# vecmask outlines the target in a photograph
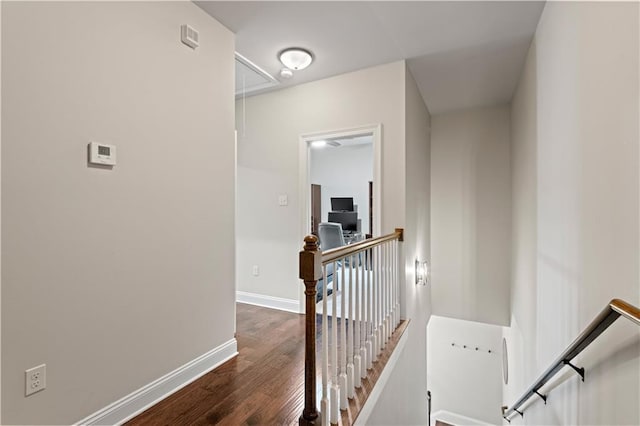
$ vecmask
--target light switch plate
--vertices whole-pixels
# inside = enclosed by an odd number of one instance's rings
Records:
[[[288,204],[288,196],[285,194],[279,196],[279,206],[287,206]]]

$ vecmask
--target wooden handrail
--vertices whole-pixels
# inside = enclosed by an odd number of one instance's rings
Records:
[[[621,315],[630,320],[640,326],[640,309],[622,300],[618,299],[613,299],[610,303],[610,307]]]
[[[316,403],[316,305],[317,282],[322,278],[322,265],[363,251],[388,241],[395,240],[403,241],[403,229],[397,227],[394,232],[385,236],[367,240],[347,246],[338,248],[324,252],[319,252],[318,238],[312,234],[304,238],[305,245],[299,255],[299,278],[304,281],[305,291],[305,403],[302,415],[299,419],[299,424],[308,426],[318,424],[320,419]]]
[[[581,377],[584,382],[584,369],[576,367],[570,361],[583,351],[588,346],[614,322],[621,316],[626,318],[640,326],[640,309],[620,299],[613,299],[595,318],[587,327],[565,350],[538,379],[513,405],[504,412],[503,416],[506,420],[510,421],[509,417],[516,413],[522,415],[523,411],[518,409],[532,397],[535,395],[546,401],[546,396],[539,393],[540,389],[554,377],[565,365],[570,365]]]
[[[372,239],[368,239],[360,242],[345,246],[336,248],[322,252],[321,263],[325,264],[359,253],[384,242],[393,240],[404,241],[403,236],[403,228],[396,228],[394,232],[390,234]]]

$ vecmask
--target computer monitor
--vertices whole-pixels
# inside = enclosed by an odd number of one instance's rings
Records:
[[[358,221],[357,216],[357,212],[328,212],[328,222],[340,223],[343,231],[357,231],[357,223]]]
[[[353,197],[331,197],[331,205],[332,211],[337,212],[353,212],[354,208]]]

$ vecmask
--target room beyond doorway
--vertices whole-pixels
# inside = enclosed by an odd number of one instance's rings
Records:
[[[301,237],[317,230],[317,226],[320,222],[337,221],[363,237],[378,233],[380,228],[380,189],[376,183],[380,178],[381,125],[371,125],[338,131],[309,134],[300,137],[300,163],[301,217]],[[353,203],[353,213],[345,218],[340,217],[336,212],[350,210]],[[347,202],[350,207],[332,205],[332,198],[334,202]],[[350,223],[354,217],[356,222]]]
[[[316,210],[316,218],[313,224],[311,207],[312,195],[312,163],[312,156],[321,148],[319,145],[330,147],[339,153],[340,146],[344,145],[356,147],[365,144],[365,139],[373,151],[368,161],[372,170],[372,179],[365,180],[365,201],[355,202],[358,206],[359,218],[362,219],[362,209],[365,204],[367,220],[364,225],[360,222],[363,238],[372,231],[373,236],[380,235],[382,219],[381,210],[381,189],[379,184],[382,180],[381,167],[382,137],[382,124],[372,124],[340,130],[310,133],[301,135],[299,139],[299,191],[300,207],[299,238],[302,242],[304,237],[312,233],[312,225],[328,219],[328,213],[331,208],[331,196],[326,193],[327,201],[323,201],[322,188],[322,183],[320,183],[320,194],[315,194],[325,206],[320,205]],[[333,163],[328,171],[339,177],[348,172],[348,165],[344,166]],[[304,292],[301,285],[299,293],[299,305],[302,313],[304,305]],[[343,198],[353,198],[349,194],[342,193]],[[369,200],[369,181],[372,195]],[[336,193],[335,197],[340,197]]]
[[[321,222],[341,222],[343,230],[355,232],[361,235],[373,234],[371,218],[373,212],[371,208],[373,197],[372,189],[373,175],[373,138],[371,134],[358,136],[315,141],[311,143],[310,156],[311,206],[311,219],[312,233],[317,233],[317,225]]]

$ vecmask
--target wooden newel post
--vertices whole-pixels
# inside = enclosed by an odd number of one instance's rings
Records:
[[[300,278],[304,281],[306,305],[305,309],[306,313],[305,356],[305,404],[303,412],[299,420],[299,425],[314,425],[319,424],[319,415],[316,404],[316,292],[317,281],[322,278],[321,253],[318,249],[318,237],[311,235],[304,238],[305,245],[303,251],[300,252],[299,261]]]

